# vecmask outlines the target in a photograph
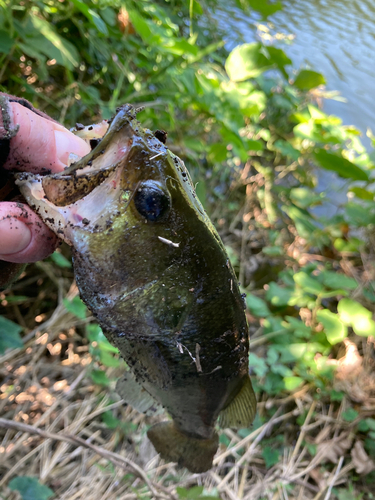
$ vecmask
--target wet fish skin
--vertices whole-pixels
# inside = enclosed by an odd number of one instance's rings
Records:
[[[134,392],[139,387],[150,400],[150,406],[156,402],[163,406],[172,417],[173,423],[160,424],[149,431],[150,438],[164,459],[176,461],[195,472],[202,472],[210,467],[219,441],[214,426],[220,414],[227,412],[223,422],[232,426],[249,426],[254,416],[256,403],[248,373],[248,357],[249,341],[243,302],[234,273],[221,240],[196,196],[188,173],[182,161],[176,156],[148,130],[142,128],[129,105],[120,109],[101,143],[86,157],[81,160],[78,169],[51,176],[19,174],[17,183],[28,202],[52,229],[72,246],[74,270],[81,297],[98,321],[110,342],[118,347],[134,375]],[[132,402],[130,384],[121,388],[128,401]]]

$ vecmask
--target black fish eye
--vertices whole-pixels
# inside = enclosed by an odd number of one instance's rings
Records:
[[[134,196],[134,203],[137,210],[141,216],[150,221],[154,222],[162,219],[169,210],[171,205],[171,200],[169,194],[162,189],[155,181],[145,181],[138,187]]]

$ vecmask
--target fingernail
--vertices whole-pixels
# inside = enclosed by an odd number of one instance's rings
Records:
[[[90,147],[81,139],[68,132],[60,131],[55,129],[54,134],[55,134],[56,152],[57,157],[62,163],[66,165],[68,164],[69,154],[73,153],[81,157],[85,155],[90,151]]]
[[[0,221],[0,254],[5,255],[11,255],[22,251],[30,244],[31,238],[31,231],[25,224],[14,217],[9,217]]]

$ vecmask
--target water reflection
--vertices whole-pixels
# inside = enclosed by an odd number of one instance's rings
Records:
[[[296,38],[290,46],[283,46],[296,67],[307,65],[325,75],[328,90],[339,90],[348,102],[325,101],[325,111],[340,116],[345,124],[356,125],[364,134],[368,126],[375,131],[375,107],[373,95],[375,91],[375,2],[371,0],[282,0],[283,10],[268,18],[275,26],[276,31],[295,34]],[[249,17],[238,9],[231,7],[229,14],[218,14],[229,36],[228,47],[232,48],[239,43],[253,41],[255,36],[252,22],[258,19],[256,14]],[[363,138],[365,143],[369,146],[369,141]]]

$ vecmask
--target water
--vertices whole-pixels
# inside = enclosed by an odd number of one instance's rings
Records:
[[[329,100],[324,101],[324,109],[327,113],[339,116],[344,124],[356,126],[361,131],[364,144],[369,147],[370,142],[365,136],[368,126],[375,132],[375,2],[371,0],[282,0],[283,10],[269,17],[268,21],[274,24],[276,32],[296,35],[294,42],[289,45],[281,45],[293,62],[295,68],[308,67],[322,73],[326,77],[328,90],[338,90],[348,103]],[[232,48],[239,43],[255,41],[253,22],[258,19],[256,14],[248,16],[240,10],[233,7],[227,7],[229,14],[218,14],[228,34],[228,48]]]
[[[284,8],[267,19],[274,25],[274,33],[295,34],[295,40],[290,44],[278,43],[292,60],[294,68],[308,68],[322,73],[327,80],[326,90],[338,90],[347,103],[330,100],[324,100],[324,112],[340,117],[345,125],[353,125],[362,132],[362,143],[370,149],[370,141],[366,134],[368,127],[375,133],[375,2],[371,0],[281,0]],[[256,39],[255,21],[264,23],[256,13],[248,15],[232,6],[224,5],[223,11],[217,14],[228,36],[227,47],[230,50],[240,43],[251,42]],[[345,182],[332,172],[320,170],[318,181],[318,191],[326,191],[328,201],[314,210],[314,214],[331,216],[337,213],[341,204],[347,202]]]

